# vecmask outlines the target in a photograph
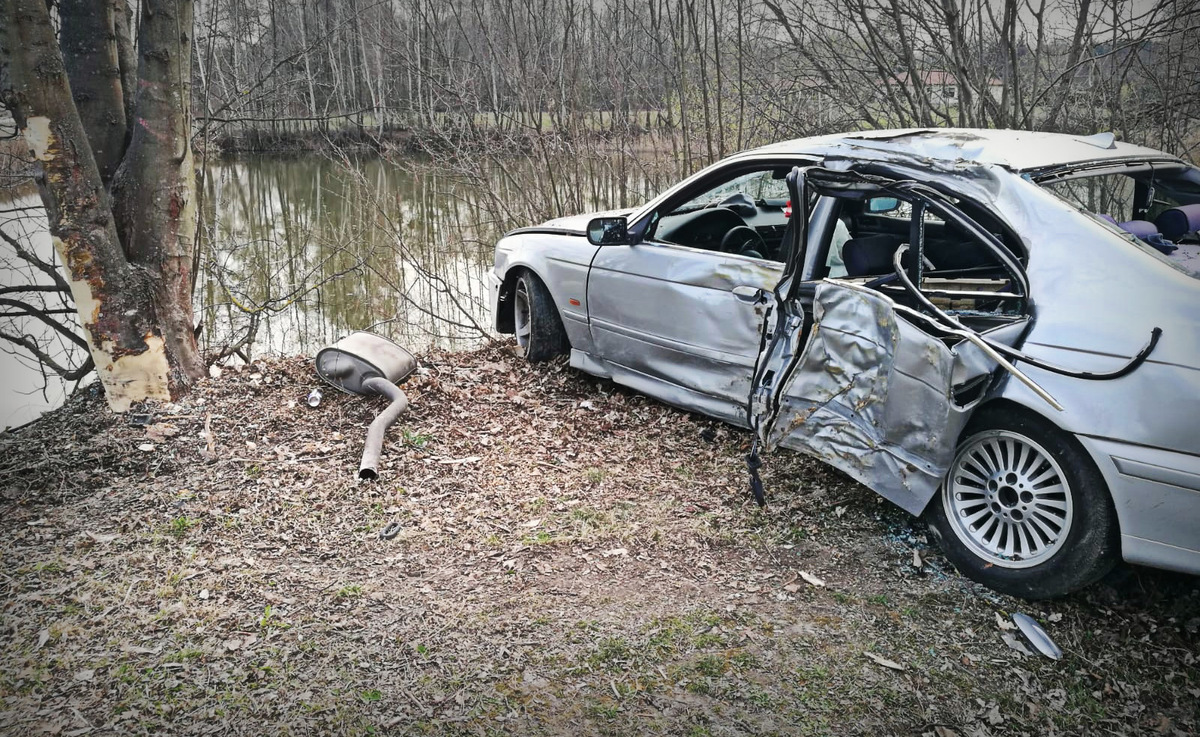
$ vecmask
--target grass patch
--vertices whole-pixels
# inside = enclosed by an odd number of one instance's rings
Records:
[[[169,533],[177,537],[181,537],[185,535],[192,529],[200,524],[199,520],[184,516],[173,518],[168,527]]]
[[[363,593],[362,587],[357,584],[349,584],[342,587],[335,592],[334,598],[338,600],[346,600],[355,599],[361,597]]]

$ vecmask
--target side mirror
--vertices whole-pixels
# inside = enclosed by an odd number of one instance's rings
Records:
[[[624,245],[629,244],[629,237],[627,229],[627,220],[623,217],[603,217],[591,219],[587,227],[587,238],[590,243],[597,246],[610,245]]]
[[[900,203],[898,199],[893,197],[873,197],[867,201],[867,212],[873,214],[883,214],[893,212],[899,209]]]

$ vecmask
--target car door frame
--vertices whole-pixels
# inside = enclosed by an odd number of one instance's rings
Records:
[[[951,348],[941,339],[954,332],[938,321],[894,302],[884,294],[844,280],[813,281],[822,260],[820,240],[798,232],[796,252],[787,263],[767,320],[747,411],[756,435],[754,452],[782,445],[814,455],[839,469],[910,512],[918,515],[935,493],[951,463],[958,435],[985,394],[985,382],[998,378],[1001,365],[986,348],[986,341],[964,340]],[[1030,325],[1029,285],[1022,265],[1001,241],[936,191],[907,177],[891,177],[886,186],[871,190],[887,180],[877,177],[861,181],[862,190],[923,203],[919,213],[914,210],[912,243],[924,244],[921,217],[926,206],[989,248],[1016,284],[1023,303],[1017,317],[989,333],[995,342],[1019,346]],[[819,166],[788,175],[794,201],[805,202],[808,179]],[[971,381],[980,384],[965,402],[957,401],[954,387]],[[913,269],[918,293],[922,269],[919,245]],[[903,397],[914,404],[908,416],[895,406]],[[836,175],[854,179],[850,172]]]
[[[645,237],[659,216],[713,187],[749,173],[816,162],[815,156],[785,155],[744,157],[720,163],[701,172],[652,202],[628,228],[630,244],[602,245],[592,259],[587,286],[588,319],[593,353],[577,362],[620,383],[674,405],[704,413],[742,427],[749,425],[744,398],[749,389],[766,299],[783,270],[780,262],[695,248]],[[694,306],[709,316],[730,309],[730,331],[745,327],[745,346],[738,346],[737,335],[727,335],[722,348],[671,339],[657,315],[640,315],[624,304],[611,304],[597,286],[608,280],[609,267],[622,261],[616,249],[623,249],[628,269],[677,253],[680,259],[680,274],[687,274],[690,260],[690,281],[675,282],[666,275],[628,272],[632,275],[679,285],[681,290],[712,290],[727,295],[708,302],[696,291]],[[696,274],[697,264],[713,263],[710,274]],[[671,294],[672,299],[688,301],[688,296]],[[734,290],[743,289],[742,298]]]

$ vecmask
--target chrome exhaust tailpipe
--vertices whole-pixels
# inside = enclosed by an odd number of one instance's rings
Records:
[[[381,394],[392,401],[376,418],[369,427],[358,474],[360,479],[373,480],[378,478],[378,463],[384,436],[387,430],[408,407],[407,396],[396,385],[408,378],[416,369],[416,360],[408,351],[383,337],[368,332],[355,332],[318,352],[316,359],[316,369],[318,376],[331,385],[345,392],[369,396]]]
[[[384,436],[387,430],[408,407],[406,394],[390,381],[382,377],[370,377],[363,382],[363,387],[374,391],[391,399],[391,404],[379,414],[369,427],[359,468],[359,479],[374,481],[378,478],[377,468]]]

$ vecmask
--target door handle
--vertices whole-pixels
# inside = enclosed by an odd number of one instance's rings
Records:
[[[740,301],[747,304],[759,304],[766,301],[766,292],[761,288],[749,285],[741,285],[734,287],[731,291],[735,298]]]

